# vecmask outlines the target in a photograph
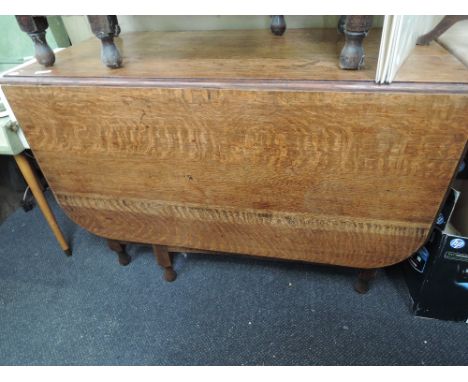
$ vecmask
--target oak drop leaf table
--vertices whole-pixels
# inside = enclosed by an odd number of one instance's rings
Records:
[[[129,242],[152,244],[168,281],[175,278],[169,252],[183,248],[337,265],[371,270],[404,261],[425,242],[468,141],[468,74],[465,67],[437,44],[417,47],[392,85],[377,85],[373,82],[378,52],[379,32],[375,31],[366,40],[366,67],[359,71],[340,71],[338,61],[344,38],[333,29],[290,30],[279,38],[268,31],[150,32],[124,34],[115,40],[125,65],[117,69],[109,69],[96,60],[101,45],[94,38],[59,52],[55,66],[46,69],[34,63],[2,79],[3,88],[59,204],[74,221],[90,231],[108,239],[124,265],[129,262],[123,244]],[[358,289],[364,292],[372,272],[363,272]]]

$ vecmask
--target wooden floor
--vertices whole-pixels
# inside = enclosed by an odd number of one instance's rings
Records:
[[[366,40],[367,64],[365,71],[342,71],[337,66],[343,38],[333,30],[312,30],[289,30],[282,38],[265,31],[151,32],[124,34],[119,40],[125,67],[112,71],[99,62],[99,42],[94,39],[58,53],[56,66],[47,70],[34,63],[3,79],[5,93],[58,200],[71,218],[92,232],[113,239],[368,268],[390,265],[408,257],[425,242],[468,141],[468,75],[465,66],[437,44],[416,48],[392,86],[373,84],[380,32],[373,29]]]

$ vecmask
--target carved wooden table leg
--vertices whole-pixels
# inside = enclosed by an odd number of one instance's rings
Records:
[[[102,62],[109,68],[118,68],[122,66],[122,60],[119,52],[114,42],[114,37],[116,36],[116,32],[120,33],[120,28],[118,25],[116,16],[88,16],[88,20],[92,30],[96,37],[100,39],[102,44],[101,57]]]
[[[359,293],[363,294],[367,293],[369,289],[369,285],[370,281],[374,279],[376,275],[377,271],[377,269],[364,269],[359,272],[357,280],[355,284],[354,285],[354,289]]]
[[[120,35],[121,29],[118,23],[118,19],[116,15],[112,15],[107,17],[111,18],[111,22],[113,23],[114,27],[114,37],[118,37]]]
[[[373,16],[346,16],[346,20],[344,24],[345,44],[341,52],[339,65],[341,69],[348,69],[352,70],[361,69],[364,65],[365,54],[363,49],[362,42],[372,24],[372,20]]]
[[[43,189],[34,171],[26,157],[22,153],[14,156],[19,168],[32,192],[37,202],[39,207],[62,249],[66,254],[67,256],[71,256],[72,252],[61,231],[50,207],[43,193]]]
[[[281,15],[277,15],[275,16],[271,16],[271,24],[270,28],[273,34],[279,36],[283,35],[286,30],[286,26],[285,17]]]
[[[430,42],[436,39],[451,27],[457,22],[468,18],[468,16],[464,15],[450,15],[444,17],[431,31],[426,34],[419,37],[417,41],[417,45],[429,45]]]
[[[159,265],[164,268],[165,272],[164,273],[164,277],[166,281],[171,282],[175,280],[178,274],[173,270],[172,259],[170,254],[169,254],[167,246],[157,245],[153,245],[153,251]]]
[[[338,23],[337,28],[340,33],[344,34],[345,23],[346,21],[346,16],[342,15],[344,16],[340,16]]]
[[[118,260],[121,265],[124,266],[128,265],[131,261],[131,257],[126,253],[125,249],[126,245],[118,241],[108,239],[107,242],[110,249],[118,254]]]
[[[36,60],[41,64],[48,67],[53,65],[55,61],[55,56],[52,50],[47,43],[46,38],[46,30],[48,27],[48,22],[46,16],[40,16],[20,15],[16,17],[17,21],[21,30],[29,35],[34,44]]]

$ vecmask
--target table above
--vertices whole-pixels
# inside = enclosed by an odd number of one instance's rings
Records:
[[[124,67],[117,69],[106,68],[99,62],[100,42],[93,38],[59,52],[55,66],[47,68],[35,63],[8,74],[2,82],[20,82],[45,84],[52,79],[68,79],[77,81],[95,78],[106,80],[126,79],[131,81],[145,79],[213,81],[218,80],[236,82],[255,80],[304,82],[311,81],[352,81],[373,83],[376,70],[381,31],[373,28],[364,42],[366,54],[366,66],[363,70],[353,71],[341,70],[338,66],[338,57],[343,44],[343,36],[334,29],[290,29],[281,37],[275,36],[268,30],[195,31],[187,32],[144,32],[126,33],[115,40],[124,60]],[[440,83],[468,84],[468,70],[460,61],[435,42],[428,46],[417,46],[398,73],[395,82]]]

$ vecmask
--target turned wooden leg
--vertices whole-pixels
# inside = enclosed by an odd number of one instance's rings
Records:
[[[131,257],[126,253],[125,249],[126,245],[118,241],[108,239],[107,242],[110,249],[118,254],[118,260],[121,265],[124,266],[128,265],[131,261]]]
[[[88,20],[92,30],[96,37],[100,39],[102,44],[101,57],[102,62],[109,68],[118,68],[122,66],[122,60],[119,51],[115,45],[114,40],[114,36],[120,32],[120,28],[118,25],[116,16],[88,16]]]
[[[111,22],[114,26],[114,37],[118,37],[120,35],[121,29],[118,23],[118,19],[116,15],[110,15],[112,16],[108,16],[111,20]]]
[[[354,285],[354,289],[359,293],[363,294],[367,293],[369,289],[369,285],[370,281],[374,279],[376,275],[377,271],[376,269],[364,269],[359,272],[357,280],[355,284]]]
[[[48,27],[48,22],[46,16],[40,16],[20,15],[16,17],[19,26],[22,31],[27,33],[34,43],[35,55],[36,60],[42,65],[48,67],[53,65],[55,61],[55,56],[52,50],[47,43],[46,38],[46,30]]]
[[[276,15],[278,16],[271,16],[271,24],[270,28],[273,34],[279,36],[283,35],[286,30],[286,26],[285,17],[281,15]]]
[[[153,245],[153,251],[157,261],[160,266],[164,268],[164,277],[166,281],[171,282],[175,280],[178,274],[173,270],[171,255],[169,254],[167,246],[157,245]]]
[[[372,16],[347,16],[344,24],[345,44],[341,52],[339,64],[341,69],[352,70],[360,69],[364,66],[365,54],[362,44],[364,38],[367,34],[372,24]]]
[[[43,193],[42,188],[34,171],[26,157],[22,153],[14,156],[17,164],[38,204],[38,205],[58,242],[60,246],[67,256],[71,256],[72,252],[70,247],[66,241],[53,213]]]
[[[468,18],[468,16],[464,15],[450,15],[444,17],[431,31],[424,35],[419,37],[417,41],[417,45],[429,45],[430,42],[436,39],[451,27],[457,22]]]
[[[337,28],[340,33],[344,34],[345,23],[346,21],[346,16],[340,16],[338,23]]]

